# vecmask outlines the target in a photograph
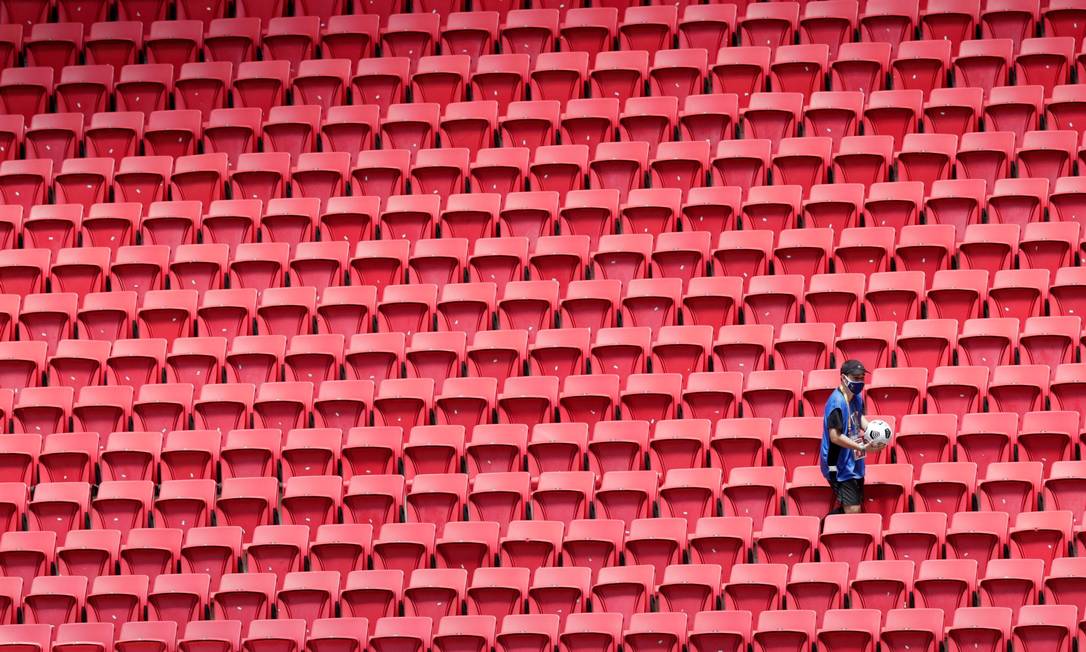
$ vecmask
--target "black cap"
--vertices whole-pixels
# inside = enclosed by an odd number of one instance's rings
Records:
[[[850,377],[867,374],[868,373],[863,364],[863,363],[855,359],[850,359],[843,363],[840,369],[842,375]]]

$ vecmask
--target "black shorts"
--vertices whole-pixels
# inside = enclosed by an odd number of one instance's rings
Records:
[[[834,479],[830,479],[830,484],[837,500],[841,506],[857,506],[862,504],[864,492],[864,480],[861,478],[839,482]]]

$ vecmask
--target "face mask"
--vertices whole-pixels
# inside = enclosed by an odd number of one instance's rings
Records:
[[[854,395],[858,395],[863,389],[865,385],[864,381],[849,380],[846,376],[846,386],[850,392]]]

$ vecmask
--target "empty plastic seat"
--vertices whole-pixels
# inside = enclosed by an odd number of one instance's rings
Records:
[[[579,52],[561,53],[544,53],[539,56],[532,72],[530,85],[533,97],[540,100],[558,100],[564,110],[569,101],[581,98],[582,89],[588,73],[589,57],[587,53]]]
[[[756,45],[769,47],[775,50],[778,46],[791,43],[799,18],[799,6],[795,3],[785,3],[778,6],[771,7],[747,6],[746,14],[739,22],[737,26],[741,45]]]
[[[674,650],[680,649],[686,639],[688,614],[682,612],[672,613],[634,614],[631,618],[629,626],[623,637],[624,644],[632,650],[642,650],[648,647],[654,647],[661,645],[669,646],[663,649]]]
[[[1077,617],[1077,613],[1072,605],[1023,605],[1019,611],[1012,631],[1014,644],[1025,649],[1034,649],[1038,646],[1051,645],[1056,650],[1068,650],[1072,644],[1074,628],[1073,624]]]
[[[795,92],[803,94],[808,100],[812,93],[823,90],[823,75],[828,68],[829,46],[822,44],[805,44],[803,45],[783,45],[776,49],[770,71],[771,89],[776,92]]]
[[[560,30],[562,50],[586,52],[593,58],[602,51],[608,50],[611,42],[616,35],[618,22],[618,10],[614,7],[587,8],[571,7],[564,12]]]
[[[84,576],[59,576],[57,577],[38,577],[34,579],[24,599],[25,611],[25,619],[28,624],[46,624],[56,626],[79,621],[79,614],[85,606],[88,582]]]
[[[753,519],[755,531],[760,531],[762,523],[768,516],[775,515],[778,511],[778,500],[784,489],[784,468],[770,474],[760,470],[755,474],[753,467],[733,468],[728,477],[728,485],[724,490],[725,511],[734,516],[745,516]]]
[[[495,473],[483,473],[478,476],[468,499],[469,514],[493,521],[501,529],[507,529],[510,521],[518,519],[522,516],[529,492],[529,476],[516,472],[499,472]],[[490,448],[499,448],[500,444],[494,443],[489,445]],[[477,449],[481,449],[481,445],[487,445],[487,441],[481,441]]]
[[[566,523],[579,518],[585,518],[587,513],[587,504],[593,494],[595,482],[591,475],[581,471],[561,472],[554,471],[540,474],[538,485],[531,498],[533,508],[548,516],[548,520],[554,520]]]
[[[1045,561],[1041,559],[1012,559],[1006,560],[996,559],[989,562],[985,576],[978,584],[982,606],[1008,607],[1015,610],[1035,601],[1037,592],[1040,588],[1045,567]]]
[[[478,7],[475,12],[454,12],[447,15],[441,33],[442,51],[449,54],[468,55],[474,62],[481,56],[492,51],[495,37],[497,34],[500,17],[497,11],[480,11]]]
[[[751,278],[745,301],[745,311],[752,323],[772,326],[778,330],[784,324],[798,321],[805,281],[803,276],[792,274],[791,275],[757,276]]]
[[[598,601],[606,610],[622,614],[624,623],[629,627],[635,614],[643,612],[650,599],[654,583],[654,569],[650,566],[634,566],[605,568],[601,570],[592,589],[593,601]]]
[[[351,68],[350,61],[341,59],[330,59],[326,60],[305,60],[300,62],[292,83],[296,103],[321,106],[326,113],[331,107],[343,104],[347,92]]]
[[[688,637],[689,645],[699,652],[705,652],[714,647],[720,648],[733,645],[743,647],[750,638],[752,630],[752,616],[750,612],[742,611],[701,611],[694,616]]]
[[[506,50],[506,54],[497,55],[483,54],[476,60],[475,71],[470,79],[475,100],[496,101],[500,115],[504,115],[512,102],[525,99],[525,91],[528,85],[528,76],[531,63],[530,56],[525,53],[517,53]]]
[[[847,563],[850,576],[854,576],[859,563],[876,559],[876,551],[882,540],[882,518],[877,514],[839,514],[828,517],[819,540],[820,560]]]
[[[789,601],[797,608],[813,611],[820,623],[827,615],[829,611],[839,609],[843,602],[847,588],[848,564],[833,562],[795,564],[791,569],[787,589]],[[875,612],[877,618],[881,615]]]
[[[52,70],[46,67],[34,66],[25,68],[9,68],[0,73],[0,102],[5,108],[7,112],[21,116],[28,122],[37,113],[41,112],[53,91]]]
[[[389,56],[380,58],[364,58],[359,60],[350,81],[355,104],[376,105],[381,115],[387,114],[390,105],[402,102],[408,85],[411,63],[410,58]],[[353,56],[346,59],[353,60]]]
[[[1065,558],[1058,558],[1053,560],[1051,569],[1044,581],[1044,595],[1046,603],[1051,604],[1073,606],[1081,611],[1083,605],[1076,593],[1077,588],[1081,586],[1082,564],[1075,559]]]
[[[1050,97],[1046,103],[1046,114],[1056,129],[1074,129],[1078,132],[1078,121],[1075,117],[1081,114],[1082,91],[1075,85],[1055,85],[1050,92]]]
[[[480,191],[500,195],[523,190],[531,153],[528,147],[519,147],[504,149],[481,148],[476,144],[475,160],[469,167],[471,184]],[[511,126],[512,122],[506,121],[505,127]]]
[[[745,108],[749,105],[752,95],[763,89],[768,75],[771,56],[770,47],[756,45],[747,47],[729,47],[712,50],[718,52],[710,71],[711,89],[716,93],[735,93],[738,98],[738,108]]]
[[[974,645],[978,638],[989,641],[992,646],[1002,646],[1010,635],[1013,611],[1004,607],[978,607],[976,608],[964,608],[954,612],[953,621],[947,631],[948,647],[959,649],[967,646]]]
[[[934,512],[896,515],[891,516],[890,523],[883,535],[883,544],[888,559],[918,563],[928,559],[937,557],[937,552],[944,543],[948,519],[945,514]]]
[[[878,39],[874,42],[854,43],[841,43],[830,66],[830,75],[831,89],[835,91],[858,91],[867,94],[884,88],[885,73],[889,68],[892,48],[901,40],[903,31],[899,29],[896,34],[897,40],[893,41]],[[910,22],[903,29],[911,30]]]
[[[560,550],[563,525],[557,522],[535,523],[527,521],[512,521],[509,526],[507,533],[499,542],[499,558],[511,566],[552,567]],[[537,574],[529,595],[529,610],[534,610],[535,606],[545,606],[554,596],[564,600],[575,599],[578,605],[585,601],[591,571],[587,567],[567,570],[549,570],[541,576]],[[570,584],[579,588],[577,595],[556,596],[548,588]]]
[[[559,649],[569,650],[576,649],[581,645],[594,641],[602,640],[607,650],[620,644],[622,628],[623,628],[622,613],[590,614],[574,613],[569,615],[559,638]]]
[[[56,628],[56,635],[53,641],[53,647],[64,650],[80,647],[80,645],[88,645],[93,648],[104,650],[109,645],[113,644],[114,634],[112,623],[67,623]]]
[[[783,566],[791,570],[796,564],[809,563],[814,559],[817,543],[817,528],[812,516],[766,516],[756,546],[760,555],[764,556],[766,563]],[[830,571],[833,575],[838,575],[841,567],[834,564],[837,568]],[[844,576],[848,577],[846,569]]]
[[[550,328],[558,301],[559,289],[557,280],[547,281],[520,281],[507,283],[503,296],[497,305],[499,327],[528,330],[530,339],[539,329]]]
[[[1036,129],[1043,100],[1044,88],[1040,86],[1002,86],[991,89],[985,111],[986,120],[995,130],[1014,132],[1020,142],[1026,132]]]
[[[801,117],[804,98],[802,94],[790,92],[778,93],[755,93],[751,95],[750,104],[740,111],[740,127],[745,137],[768,139],[774,149],[779,145],[781,139],[796,136]]]

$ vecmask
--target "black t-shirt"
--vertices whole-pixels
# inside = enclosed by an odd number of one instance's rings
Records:
[[[828,424],[830,428],[836,430],[843,435],[845,434],[845,429],[843,421],[843,412],[839,408],[833,410],[828,417]]]
[[[834,429],[839,433],[843,435],[846,433],[843,421],[843,413],[841,409],[834,409],[828,416],[828,425],[830,429]],[[832,474],[836,474],[836,467],[842,448],[831,441],[828,448],[827,461]]]

